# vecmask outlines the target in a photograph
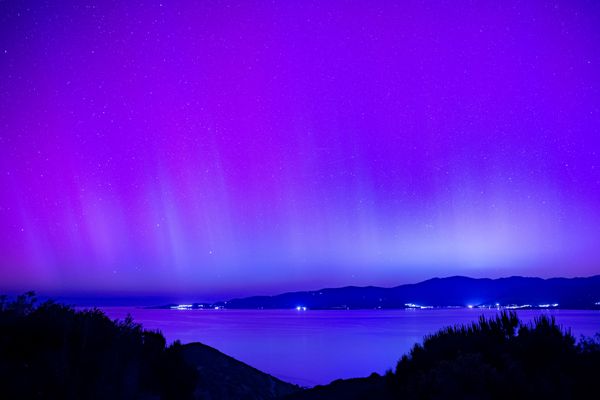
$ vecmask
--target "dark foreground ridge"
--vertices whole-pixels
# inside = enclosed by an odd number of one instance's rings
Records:
[[[539,308],[587,309],[600,309],[600,275],[583,278],[557,278],[547,279],[523,277],[512,277],[496,279],[477,279],[460,276],[430,279],[419,283],[403,285],[391,288],[370,287],[343,287],[300,292],[291,292],[273,296],[258,296],[236,299],[210,304],[191,304],[184,307],[193,308],[263,309],[337,309],[393,309],[443,307],[468,307]],[[156,308],[175,308],[179,305],[171,304]]]
[[[77,311],[67,306],[50,302],[36,306],[34,293],[29,293],[9,302],[0,297],[0,399],[212,399],[281,399],[293,400],[352,399],[507,399],[511,398],[578,399],[595,398],[600,367],[600,334],[594,339],[582,339],[577,343],[573,336],[556,324],[553,318],[541,316],[531,324],[522,324],[514,311],[505,311],[491,319],[480,318],[479,322],[465,326],[449,327],[427,337],[399,361],[395,369],[382,376],[373,373],[370,377],[336,381],[328,385],[305,390],[270,376],[202,344],[196,343],[181,345],[178,341],[168,347],[162,334],[144,329],[129,318],[122,321],[111,321],[100,310]]]
[[[48,302],[36,306],[34,293],[28,293],[9,303],[4,296],[0,300],[0,399],[171,399],[175,400],[196,399],[224,400],[229,399],[274,399],[298,391],[299,387],[282,381],[234,359],[208,346],[198,343],[183,345],[177,342],[167,347],[162,333],[145,330],[129,318],[122,321],[112,321],[99,310],[77,311],[65,305]]]
[[[191,343],[183,346],[183,353],[185,361],[196,368],[198,375],[198,384],[194,393],[194,399],[211,399],[215,400],[240,399],[275,399],[299,391],[299,387],[280,380],[226,355],[211,347],[200,343]]]

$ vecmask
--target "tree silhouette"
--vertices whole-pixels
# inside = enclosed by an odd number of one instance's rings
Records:
[[[542,315],[529,324],[520,322],[515,312],[503,312],[498,316],[488,319],[482,316],[478,322],[464,326],[449,327],[426,337],[422,344],[415,345],[408,355],[403,356],[398,363],[395,371],[387,374],[390,396],[395,398],[424,399],[453,398],[467,399],[545,398],[550,399],[588,398],[587,394],[596,384],[594,376],[600,375],[600,342],[596,339],[586,339],[577,344],[570,332],[562,329],[551,316]]]
[[[0,298],[0,397],[11,399],[191,399],[196,380],[196,370],[184,362],[179,343],[167,347],[165,339],[160,332],[145,330],[129,316],[124,321],[112,321],[97,309],[76,311],[70,307],[49,301],[36,306],[36,293],[29,292],[19,296],[11,302],[5,297]]]

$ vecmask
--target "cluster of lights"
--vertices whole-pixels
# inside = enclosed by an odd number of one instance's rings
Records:
[[[596,305],[600,305],[600,301],[599,301],[594,304]]]
[[[499,308],[514,309],[532,308],[533,306],[529,304],[519,305],[514,304],[503,306],[499,303],[495,303],[495,307]],[[423,306],[418,304],[412,303],[405,303],[405,308],[416,309],[433,309],[433,306]],[[170,309],[179,310],[193,310],[193,304],[178,304],[180,305],[171,306]],[[536,307],[541,308],[555,308],[560,305],[557,303],[549,303],[547,304],[540,304]],[[475,306],[470,304],[466,306],[468,309],[479,308],[489,308],[489,306]],[[306,311],[308,307],[304,306],[295,306],[296,311]],[[224,306],[214,306],[214,310],[219,310],[224,309]],[[600,307],[600,300],[594,304]],[[200,308],[204,308],[204,305],[199,305]],[[376,308],[382,308],[380,306]]]
[[[502,305],[499,303],[495,303],[495,307],[499,309],[500,308],[511,309],[516,309],[531,308],[535,307],[540,308],[555,308],[559,306],[559,304],[558,303],[554,303],[540,304],[536,306],[530,304],[516,305],[518,304]],[[480,306],[467,305],[466,307],[470,309],[475,308],[491,308],[491,306],[487,305],[478,305]]]
[[[423,306],[413,303],[405,303],[405,306],[408,308],[425,309],[430,309],[434,307],[432,306]]]
[[[529,304],[520,305],[516,305],[512,304],[514,305],[508,305],[504,307],[507,309],[517,309],[529,308],[533,307]]]
[[[169,307],[172,309],[181,310],[190,310],[194,307],[193,306],[192,304],[181,304],[179,305]]]
[[[177,310],[191,310],[195,309],[193,304],[180,304],[179,305],[171,306],[170,309]],[[214,310],[219,310],[224,309],[224,306],[214,306]],[[206,307],[202,304],[198,304],[200,305],[197,305],[197,309],[203,309]]]

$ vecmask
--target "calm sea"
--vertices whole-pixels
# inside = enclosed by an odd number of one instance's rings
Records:
[[[476,320],[481,314],[492,315],[497,311],[471,309],[354,311],[238,310],[161,310],[119,307],[107,307],[103,309],[109,317],[121,319],[130,314],[147,329],[160,329],[169,341],[180,340],[184,343],[198,341],[206,344],[250,365],[284,380],[306,386],[328,383],[334,379],[366,376],[373,372],[383,373],[394,366],[400,356],[410,350],[413,344],[422,340],[423,336],[448,325],[461,324]],[[582,311],[568,310],[538,311],[519,311],[519,316],[526,322],[543,313],[554,315],[558,323],[571,330],[575,336],[583,335],[590,336],[600,331],[600,311]]]

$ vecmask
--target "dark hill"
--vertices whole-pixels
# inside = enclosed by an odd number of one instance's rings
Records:
[[[214,348],[198,343],[191,343],[182,346],[183,357],[189,364],[194,366],[198,374],[198,384],[194,393],[194,399],[226,400],[231,399],[254,400],[267,400],[274,399],[299,391],[299,387],[282,381],[220,352]]]

